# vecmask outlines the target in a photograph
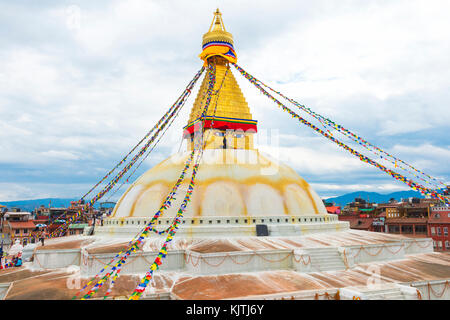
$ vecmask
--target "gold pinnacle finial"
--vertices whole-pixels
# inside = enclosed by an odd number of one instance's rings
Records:
[[[214,13],[213,11],[214,16],[210,27],[208,32],[215,31],[222,31],[226,32],[226,31],[221,15],[222,15],[219,9],[217,7],[217,9]]]
[[[216,24],[218,19],[219,21],[219,17],[222,15],[219,9],[218,7],[214,13],[214,15],[216,19]]]
[[[218,8],[213,12],[214,16],[211,23],[210,27],[207,33],[204,34],[203,39],[202,45],[204,45],[209,42],[212,41],[224,41],[233,45],[233,38],[231,34],[227,32],[224,23],[223,24],[222,14]]]

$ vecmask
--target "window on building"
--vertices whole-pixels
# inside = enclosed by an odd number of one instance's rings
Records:
[[[15,234],[19,234],[20,233],[20,229],[16,229],[15,232]]]
[[[433,240],[433,247],[436,248],[437,246],[437,241]]]
[[[442,250],[442,241],[438,241],[438,249],[441,250]]]
[[[435,227],[431,227],[431,234],[434,235],[435,235]]]
[[[439,227],[437,227],[437,233],[440,237],[441,233],[441,228]]]
[[[391,225],[390,227],[389,225],[388,231],[389,229],[389,233],[399,233],[399,226],[395,225]]]
[[[403,225],[401,228],[402,233],[411,234],[413,233],[413,229],[411,225]]]
[[[448,227],[444,227],[443,229],[445,237],[446,236],[448,235]]]
[[[419,233],[426,234],[427,230],[426,226],[424,225],[416,225],[415,228],[415,233]]]
[[[436,213],[434,217],[434,218],[439,219],[440,218],[440,214]]]
[[[446,251],[447,250],[449,250],[450,248],[450,243],[447,239],[445,242]]]

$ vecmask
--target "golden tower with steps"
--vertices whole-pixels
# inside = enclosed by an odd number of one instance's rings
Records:
[[[208,64],[215,66],[215,81],[212,98],[206,113],[206,121],[204,122],[203,135],[206,140],[205,149],[253,149],[253,136],[257,129],[256,125],[257,121],[253,120],[248,104],[230,68],[230,62],[236,62],[236,55],[234,51],[232,34],[226,32],[220,11],[216,10],[209,31],[203,35],[203,51],[200,57]],[[188,149],[193,150],[193,136],[196,130],[195,126],[199,124],[201,115],[206,103],[206,96],[208,84],[208,76],[204,77],[189,117],[188,124],[185,128],[185,138],[188,138]]]

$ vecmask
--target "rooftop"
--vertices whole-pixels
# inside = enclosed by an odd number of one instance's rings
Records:
[[[374,219],[373,218],[369,218],[367,219],[355,219],[350,221],[350,228],[355,229],[364,229],[362,230],[368,229],[371,227]]]
[[[13,221],[8,221],[9,225],[11,229],[32,229],[36,228],[35,224],[31,221],[19,221],[11,222]]]
[[[428,218],[391,218],[386,220],[386,223],[424,223],[426,224],[428,220]]]
[[[7,217],[11,215],[15,215],[20,216],[20,215],[24,216],[27,215],[31,215],[31,213],[29,212],[13,212],[9,211],[5,213],[5,217]]]

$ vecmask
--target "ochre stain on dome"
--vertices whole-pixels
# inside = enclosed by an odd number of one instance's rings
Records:
[[[274,162],[256,150],[239,150],[239,152],[253,152],[258,163],[243,163],[241,157],[235,157],[235,164],[221,164],[214,163],[218,153],[230,151],[216,150],[206,150],[199,169],[191,202],[184,217],[233,216],[241,216],[286,215],[294,217],[301,215],[326,214],[325,209],[320,199],[310,187],[308,183],[290,168]],[[133,217],[152,216],[158,210],[177,179],[183,165],[183,160],[187,158],[188,154],[181,155],[175,155],[152,168],[140,177],[125,193],[119,201],[111,217]],[[184,196],[191,171],[188,170],[184,181],[179,188],[176,198],[172,203],[172,207],[167,210],[165,216],[174,216]],[[260,175],[266,168],[274,168],[270,175]]]

